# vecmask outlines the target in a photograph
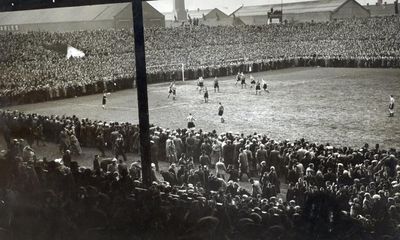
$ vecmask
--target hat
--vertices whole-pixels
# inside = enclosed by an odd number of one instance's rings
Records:
[[[380,200],[381,198],[381,196],[377,194],[375,194],[371,197],[376,200]]]
[[[135,166],[136,167],[141,168],[141,163],[138,161],[136,161],[132,163],[131,166]]]
[[[258,207],[256,207],[252,210],[255,211],[260,211],[262,210]]]

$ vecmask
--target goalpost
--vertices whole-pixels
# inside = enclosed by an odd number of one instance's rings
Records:
[[[149,69],[149,70],[154,68],[157,69],[164,69],[169,71],[170,70],[178,72],[180,69],[182,77],[181,81],[185,81],[185,64],[183,63],[172,63],[170,64],[157,65],[147,66],[147,69]],[[176,80],[180,80],[181,79],[174,79]]]
[[[184,82],[185,81],[184,72],[184,63],[182,63],[182,69],[181,67],[182,75],[182,81]]]
[[[176,76],[174,80],[178,81],[181,80],[182,80],[183,83],[186,80],[185,75],[185,67],[186,67],[185,63],[168,63],[170,64],[155,65],[147,66],[148,72],[151,72],[151,69],[170,71],[175,71],[179,76],[179,71],[181,72],[181,76],[180,79],[178,79]],[[228,63],[236,62],[237,63],[245,63],[246,61],[245,57],[241,58],[225,60]],[[252,66],[249,66],[248,70],[246,72],[252,73],[251,72],[253,71]]]

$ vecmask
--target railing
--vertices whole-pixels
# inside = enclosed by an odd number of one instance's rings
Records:
[[[149,71],[147,78],[149,84],[155,83],[166,82],[173,80],[181,80],[185,77],[185,80],[196,79],[202,76],[203,78],[231,76],[241,72],[247,73],[252,72],[259,72],[286,68],[295,67],[305,67],[309,66],[332,67],[365,68],[400,68],[400,58],[396,57],[367,57],[359,58],[327,57],[317,56],[309,57],[303,57],[291,58],[283,57],[279,59],[263,59],[250,61],[242,58],[229,60],[223,64],[218,65],[206,64],[208,65],[189,66],[182,69],[182,65],[172,64],[166,64],[165,67],[172,66],[177,66],[177,69],[154,71],[156,72]],[[10,91],[7,96],[0,96],[0,107],[22,104],[41,102],[87,95],[120,90],[134,87],[134,81],[133,77],[127,77],[125,78],[113,79],[105,81],[104,80],[80,86],[59,87],[45,88],[20,94],[16,94]],[[150,66],[149,68],[156,68],[164,65],[158,66]]]

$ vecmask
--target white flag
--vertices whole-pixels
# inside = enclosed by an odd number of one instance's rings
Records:
[[[71,46],[68,46],[67,51],[67,53],[66,58],[69,59],[72,57],[73,58],[81,58],[85,56],[85,53],[82,51],[75,48]]]

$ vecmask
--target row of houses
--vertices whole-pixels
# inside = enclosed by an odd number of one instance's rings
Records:
[[[195,22],[200,25],[216,26],[225,25],[240,25],[244,24],[259,25],[277,22],[323,22],[346,18],[361,18],[373,16],[387,16],[397,14],[398,3],[392,4],[381,3],[381,0],[375,5],[362,6],[355,0],[316,0],[301,2],[278,4],[270,4],[255,6],[241,6],[231,13],[226,13],[216,8],[212,9],[185,10],[184,0],[174,0],[174,12],[161,13],[147,2],[143,2],[144,27],[174,27]],[[125,29],[132,28],[132,3],[117,3],[74,7],[68,7],[20,11],[0,12],[0,31],[68,31],[102,29]]]

